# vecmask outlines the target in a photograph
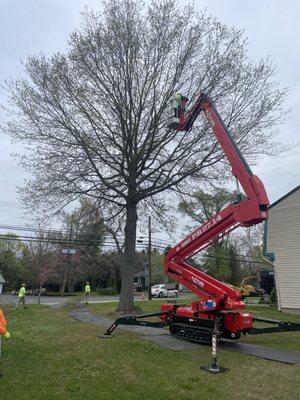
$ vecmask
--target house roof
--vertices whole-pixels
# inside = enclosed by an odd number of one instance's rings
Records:
[[[269,209],[273,207],[284,200],[285,199],[300,189],[300,185],[299,185],[292,190],[280,198],[268,207],[268,209]]]
[[[0,275],[0,283],[5,283],[5,281],[1,274]]]

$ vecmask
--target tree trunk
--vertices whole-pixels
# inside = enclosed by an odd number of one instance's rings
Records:
[[[120,293],[121,291],[122,284],[122,280],[121,275],[118,268],[116,268],[115,271],[115,280],[117,292]]]
[[[133,295],[134,283],[134,279],[136,259],[136,254],[135,250],[136,240],[137,214],[137,204],[128,204],[127,209],[125,231],[124,256],[124,267],[122,277],[121,293],[117,310],[126,313],[131,313],[134,309],[134,299]]]
[[[68,290],[69,294],[74,294],[74,289],[75,283],[73,278],[71,276],[68,283]]]

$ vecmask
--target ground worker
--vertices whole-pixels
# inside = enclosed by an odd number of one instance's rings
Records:
[[[10,334],[7,329],[7,323],[3,312],[1,308],[0,309],[0,358],[1,356],[1,336],[4,336],[5,339],[9,339],[10,338]],[[2,373],[0,370],[0,377],[2,377]]]
[[[1,308],[0,309],[0,335],[2,335],[7,339],[11,338],[10,337],[10,333],[7,330],[7,323],[3,312]]]
[[[91,292],[91,288],[89,282],[86,282],[85,289],[85,296],[86,304],[88,304],[88,296],[89,296]]]
[[[26,307],[25,300],[25,296],[27,292],[26,289],[26,285],[24,282],[21,286],[21,287],[18,293],[18,302],[16,308],[17,309],[21,302],[23,304],[23,308],[25,309],[29,307]]]

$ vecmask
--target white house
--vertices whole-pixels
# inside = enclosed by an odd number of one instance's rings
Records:
[[[300,185],[278,200],[269,207],[269,217],[265,225],[265,252],[273,260],[278,300],[278,307],[284,311],[300,313]]]
[[[1,274],[0,275],[0,295],[2,292],[3,286],[5,282],[5,281]]]

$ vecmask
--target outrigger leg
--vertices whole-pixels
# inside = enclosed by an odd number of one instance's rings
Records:
[[[220,338],[220,333],[219,329],[220,325],[220,318],[221,317],[217,316],[215,322],[214,328],[212,334],[212,344],[211,361],[209,366],[205,365],[200,368],[204,370],[211,373],[216,374],[223,372],[225,372],[229,369],[221,367],[220,367],[217,360],[217,348],[218,342]]]
[[[108,328],[104,334],[99,335],[99,337],[103,338],[107,338],[112,337],[112,332],[116,329],[118,325],[123,325],[144,326],[149,327],[162,328],[168,325],[167,320],[167,318],[170,313],[171,312],[166,311],[165,312],[161,312],[141,315],[137,316],[131,316],[121,317],[115,320],[113,324]],[[163,316],[161,315],[165,315],[165,321],[155,322],[145,321],[141,320],[148,317],[159,316]]]

